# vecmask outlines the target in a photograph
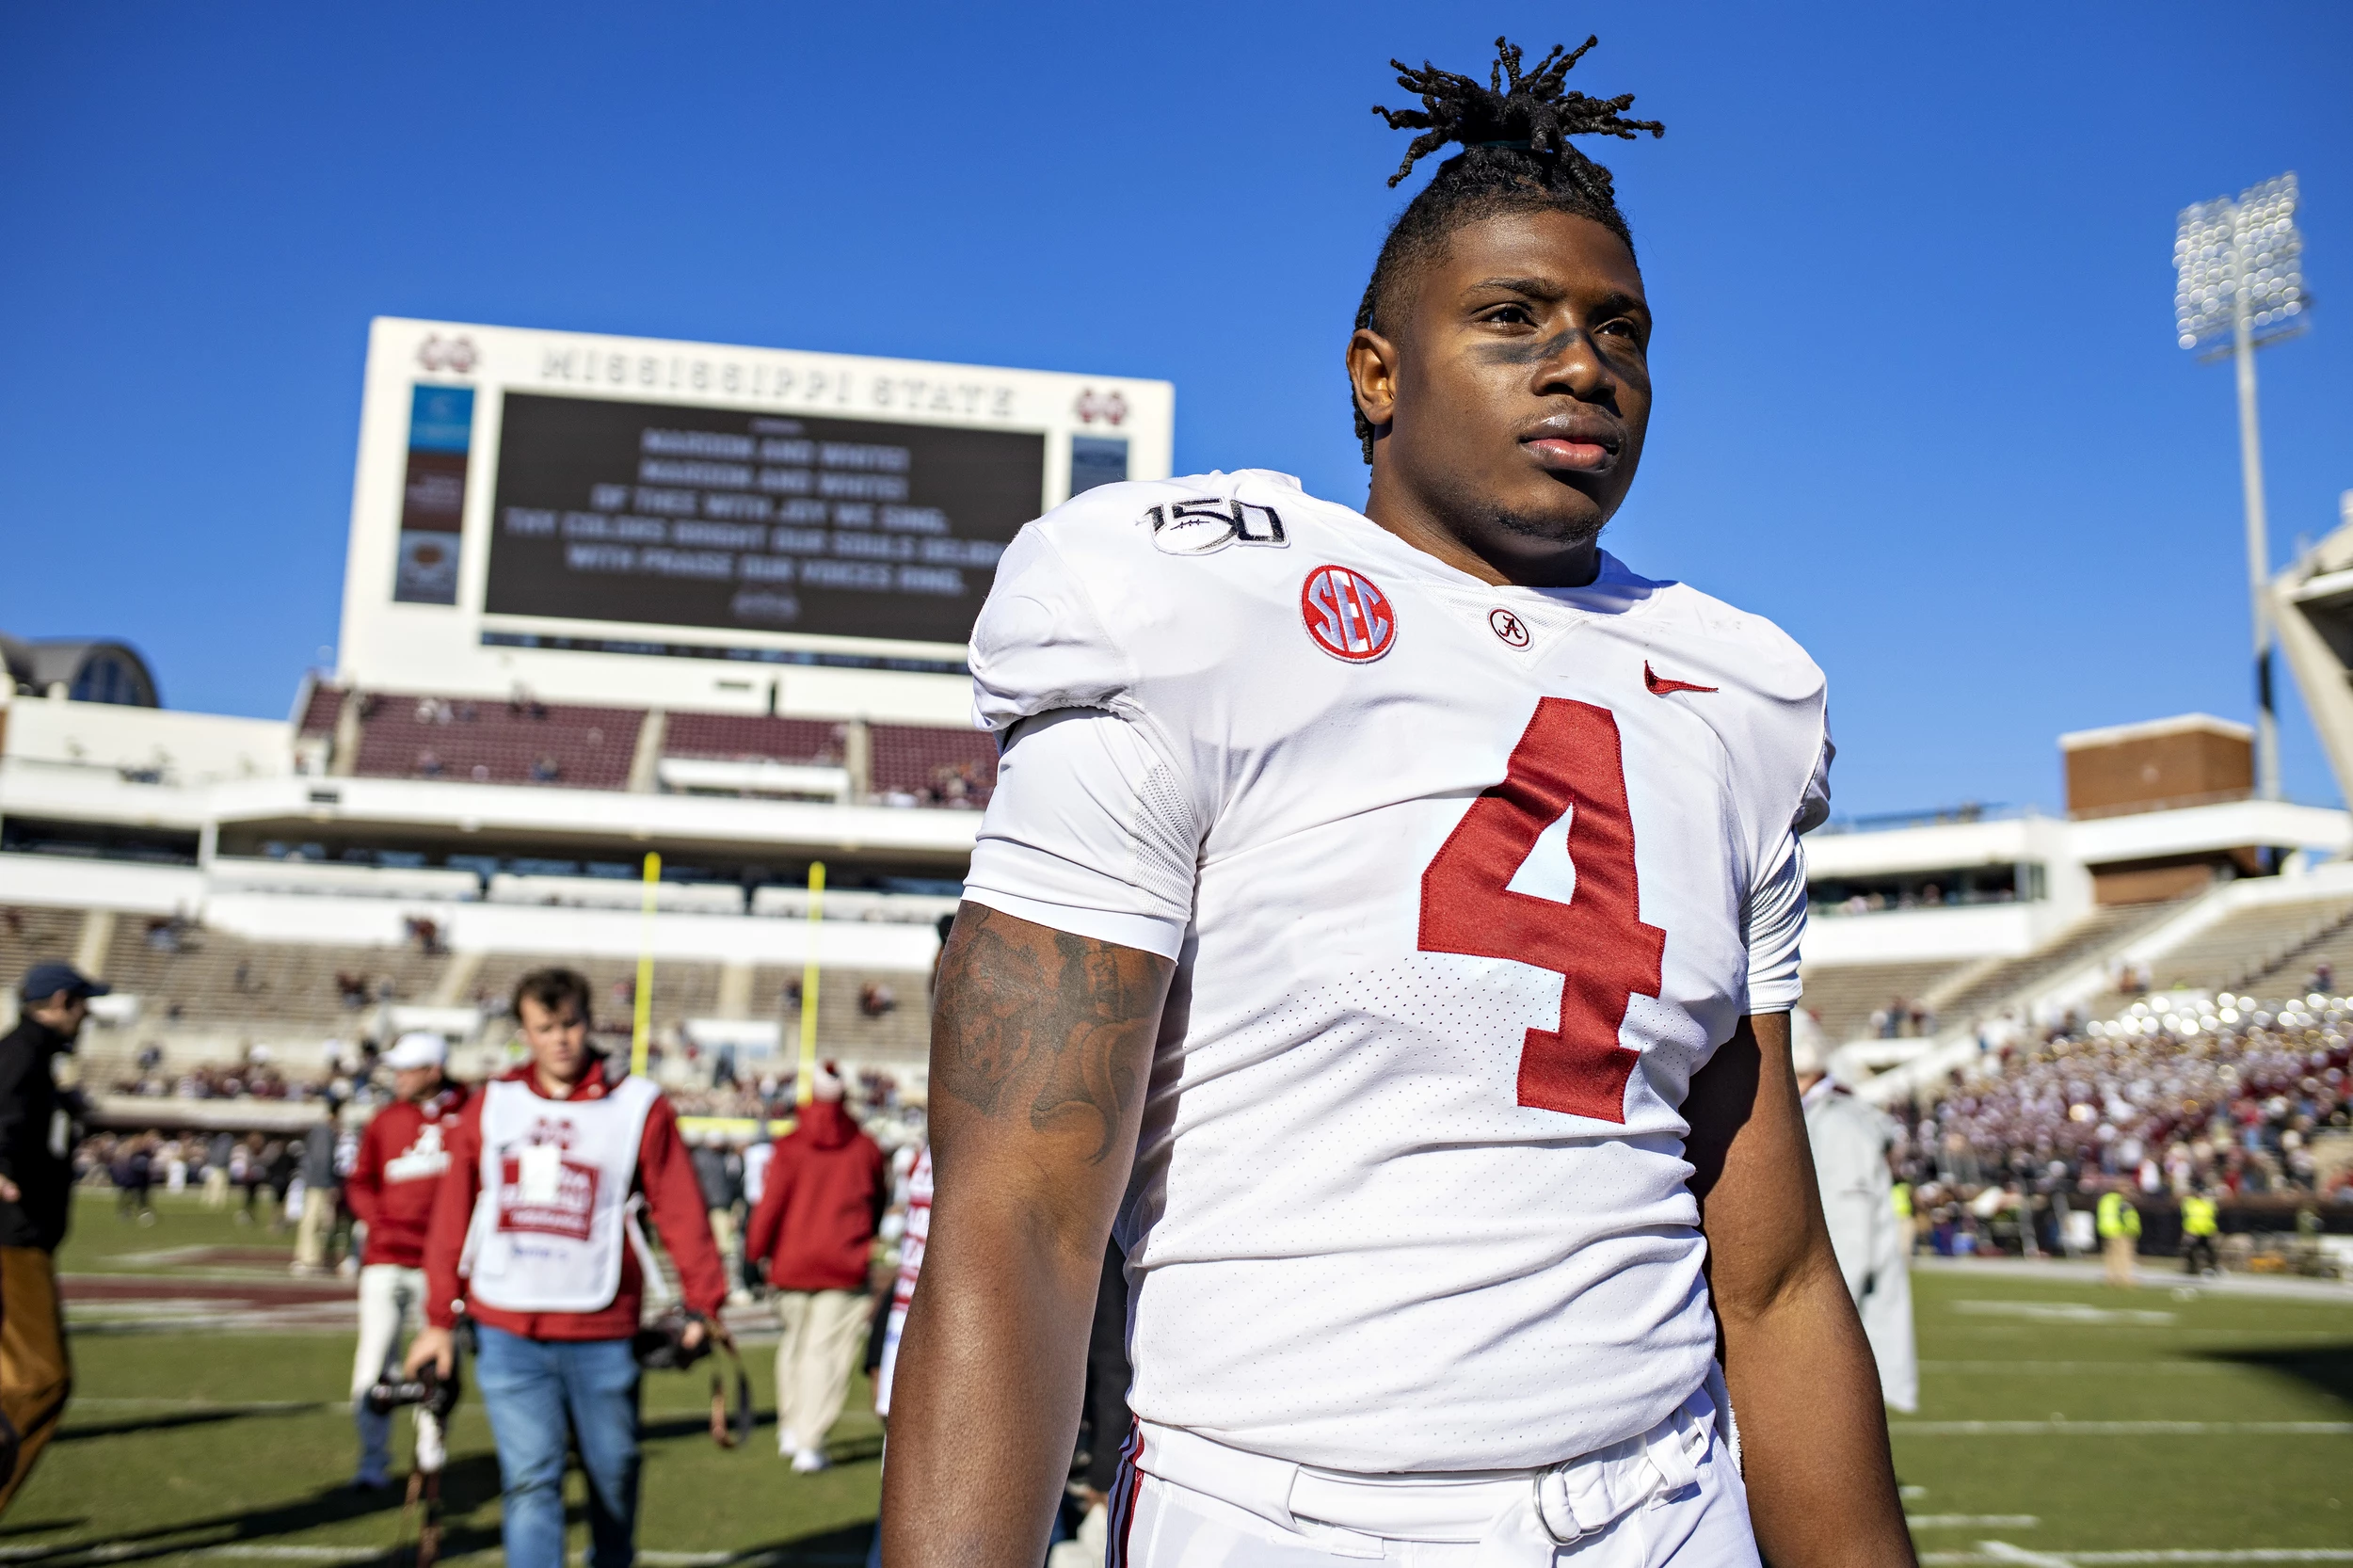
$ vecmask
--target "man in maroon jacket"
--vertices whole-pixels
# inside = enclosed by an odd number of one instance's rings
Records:
[[[502,1476],[504,1556],[510,1568],[565,1568],[563,1480],[568,1433],[576,1444],[589,1485],[590,1568],[627,1568],[632,1560],[639,1476],[639,1368],[631,1351],[647,1288],[664,1289],[637,1217],[648,1209],[678,1269],[690,1314],[686,1348],[701,1345],[727,1295],[724,1272],[673,1111],[657,1088],[589,1048],[590,997],[587,980],[570,969],[535,970],[518,984],[514,1006],[531,1059],[471,1100],[449,1140],[451,1165],[438,1192],[424,1247],[427,1322],[407,1357],[412,1370],[431,1362],[446,1376],[454,1362],[452,1329],[463,1314],[479,1331],[475,1379],[493,1430]]]
[[[802,1108],[795,1131],[775,1144],[761,1198],[746,1234],[745,1257],[765,1260],[783,1331],[776,1357],[780,1452],[791,1455],[793,1470],[808,1474],[827,1467],[823,1440],[841,1411],[860,1336],[871,1316],[868,1293],[871,1245],[890,1190],[886,1158],[845,1111],[843,1080],[828,1063],[816,1078],[813,1101]]]
[[[360,1333],[352,1377],[352,1393],[361,1448],[355,1488],[373,1491],[389,1486],[391,1415],[371,1413],[360,1399],[376,1379],[398,1365],[401,1336],[422,1311],[424,1299],[424,1251],[428,1222],[441,1178],[450,1163],[446,1134],[454,1129],[468,1097],[464,1087],[447,1083],[443,1076],[447,1043],[436,1033],[413,1032],[401,1036],[381,1060],[393,1076],[395,1098],[368,1123],[343,1191],[354,1215],[367,1229],[360,1273]],[[433,1418],[420,1411],[420,1423]]]

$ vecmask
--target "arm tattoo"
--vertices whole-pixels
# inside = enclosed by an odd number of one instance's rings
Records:
[[[989,1116],[1013,1109],[1026,1093],[1032,1128],[1042,1132],[1074,1112],[1095,1116],[1100,1137],[1090,1162],[1108,1158],[1146,1076],[1135,1037],[1156,1020],[1172,966],[1154,955],[1019,921],[982,908],[959,921],[944,973],[935,1031],[934,1080],[961,1101]]]

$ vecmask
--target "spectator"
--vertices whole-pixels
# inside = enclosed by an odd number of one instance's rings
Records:
[[[352,1211],[367,1231],[360,1275],[360,1334],[350,1383],[361,1453],[354,1488],[371,1492],[390,1485],[391,1416],[368,1412],[360,1398],[378,1378],[399,1365],[402,1337],[422,1315],[424,1287],[424,1247],[436,1193],[450,1162],[447,1139],[468,1099],[465,1088],[445,1081],[446,1043],[439,1034],[414,1032],[401,1036],[382,1060],[393,1077],[394,1101],[378,1112],[362,1135],[345,1191]],[[424,1426],[431,1417],[419,1412],[419,1444],[430,1449],[439,1446],[439,1432]]]
[[[300,1276],[327,1272],[327,1249],[341,1202],[341,1182],[335,1163],[338,1103],[330,1095],[326,1103],[324,1119],[305,1130],[296,1161],[303,1191],[292,1272]]]
[[[1888,1158],[1890,1144],[1900,1133],[1882,1114],[1851,1094],[1829,1073],[1825,1041],[1810,1014],[1792,1013],[1792,1056],[1823,1211],[1840,1271],[1857,1307],[1876,1362],[1885,1404],[1908,1414],[1917,1408],[1917,1366],[1908,1262],[1911,1241],[1909,1223],[1898,1213]]]
[[[151,1196],[154,1162],[149,1140],[140,1136],[123,1139],[113,1160],[110,1175],[117,1191],[118,1218],[136,1221],[150,1226],[156,1221]]]
[[[529,1060],[468,1101],[449,1140],[450,1171],[439,1186],[424,1249],[427,1325],[411,1343],[406,1365],[454,1371],[454,1330],[461,1311],[476,1324],[479,1345],[475,1380],[492,1428],[502,1478],[504,1558],[510,1568],[565,1568],[563,1479],[568,1449],[576,1447],[588,1480],[589,1568],[625,1568],[632,1560],[639,1482],[639,1369],[632,1351],[646,1290],[664,1288],[630,1200],[641,1191],[678,1269],[691,1316],[682,1336],[688,1350],[703,1344],[726,1298],[725,1277],[674,1113],[657,1087],[591,1048],[591,986],[580,973],[554,968],[524,975],[513,1001]]]
[[[739,1207],[743,1201],[743,1160],[718,1131],[704,1131],[692,1140],[691,1159],[715,1243],[721,1254],[731,1288],[741,1277],[742,1261]]]
[[[235,1140],[227,1130],[215,1132],[206,1147],[202,1190],[202,1206],[209,1209],[227,1208],[232,1182],[231,1164]]]
[[[92,999],[110,989],[59,962],[34,965],[20,984],[20,1020],[0,1042],[0,1516],[5,1513],[57,1428],[71,1392],[71,1371],[53,1257],[68,1228],[72,1200],[72,1122],[76,1101],[57,1089],[53,1075],[54,1058],[72,1049]]]
[[[776,1142],[746,1241],[746,1256],[765,1261],[783,1335],[776,1352],[779,1448],[798,1473],[820,1472],[828,1466],[823,1441],[840,1413],[869,1308],[868,1279],[872,1243],[889,1193],[887,1162],[878,1145],[857,1127],[844,1107],[845,1082],[828,1063],[817,1073],[812,1096],[792,1134]]]

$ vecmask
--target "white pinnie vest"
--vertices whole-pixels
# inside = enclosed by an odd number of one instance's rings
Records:
[[[632,1076],[600,1098],[558,1101],[541,1097],[520,1080],[497,1080],[486,1087],[481,1116],[481,1190],[468,1233],[463,1271],[471,1275],[471,1295],[487,1305],[512,1312],[593,1312],[609,1306],[617,1295],[624,1245],[645,1246],[633,1232],[632,1192],[645,1121],[660,1091],[647,1080]],[[660,1276],[640,1258],[650,1288],[659,1288]]]

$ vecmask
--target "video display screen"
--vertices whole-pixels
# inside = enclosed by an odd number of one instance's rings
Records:
[[[485,605],[486,613],[734,630],[763,630],[961,644],[967,640],[1006,544],[1041,508],[1044,435],[508,392],[504,397]]]

